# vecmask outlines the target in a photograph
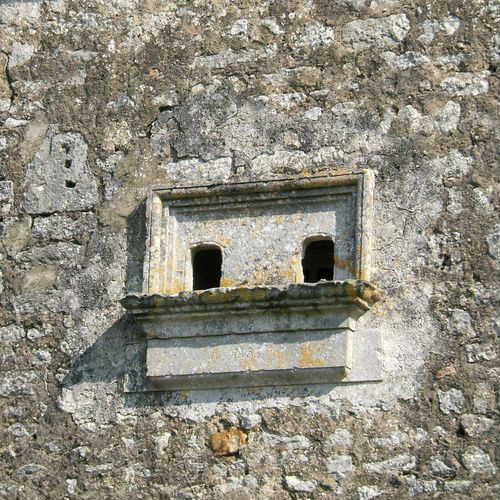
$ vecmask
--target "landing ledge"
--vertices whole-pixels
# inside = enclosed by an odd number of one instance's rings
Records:
[[[198,291],[186,291],[174,295],[160,294],[153,294],[129,295],[121,299],[122,306],[133,314],[139,315],[158,312],[165,314],[186,314],[222,310],[287,308],[296,306],[301,307],[318,307],[324,305],[332,306],[337,305],[341,306],[354,305],[365,311],[382,298],[380,290],[368,281],[360,280],[328,281],[323,280],[317,283],[292,284],[283,286],[224,287]]]

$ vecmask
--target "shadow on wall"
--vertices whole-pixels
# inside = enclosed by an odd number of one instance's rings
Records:
[[[146,347],[144,333],[131,315],[125,314],[109,328],[84,352],[75,360],[70,372],[65,378],[63,384],[67,388],[84,383],[116,383],[117,392],[122,394],[126,407],[184,405],[189,402],[204,404],[220,401],[250,401],[266,399],[270,397],[277,398],[303,397],[307,395],[319,396],[331,391],[332,385],[265,387],[233,388],[214,390],[207,390],[144,392],[143,386],[148,383],[145,376],[146,362]],[[126,293],[142,293],[143,281],[143,266],[146,249],[146,203],[142,202],[127,218],[127,252]],[[133,392],[124,392],[124,383],[129,389]]]

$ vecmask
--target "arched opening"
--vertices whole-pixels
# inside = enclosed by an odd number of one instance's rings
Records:
[[[328,237],[326,238],[316,239],[306,242],[302,262],[303,275],[305,283],[316,283],[322,279],[327,280],[333,280],[334,272],[334,245],[332,239]]]
[[[216,246],[202,246],[192,249],[193,288],[193,290],[204,290],[206,289],[220,287],[221,276],[222,272],[222,252],[220,248]]]

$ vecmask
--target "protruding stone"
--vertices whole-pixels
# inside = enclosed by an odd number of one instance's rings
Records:
[[[315,482],[307,480],[303,480],[295,476],[285,476],[285,484],[287,488],[291,491],[296,492],[305,492],[310,493],[314,491],[316,487]]]
[[[453,388],[447,391],[438,391],[438,396],[440,408],[443,413],[448,415],[452,413],[463,413],[465,406],[465,399],[462,391]]]
[[[364,466],[367,472],[371,473],[380,474],[394,472],[408,472],[416,468],[416,461],[415,457],[408,454],[402,454],[384,461],[372,463],[368,463]]]
[[[470,471],[473,474],[483,474],[489,476],[494,475],[497,471],[496,467],[491,460],[490,456],[481,449],[472,445],[471,447],[467,448],[462,457],[463,463],[466,469]]]
[[[247,442],[247,436],[245,432],[235,427],[231,427],[227,430],[218,432],[210,436],[209,443],[210,447],[215,454],[223,456],[232,455],[238,452]]]
[[[345,26],[343,32],[343,41],[357,51],[364,50],[371,47],[384,48],[392,48],[397,47],[399,43],[405,39],[410,29],[410,22],[405,14],[397,14],[386,17],[352,21]]]
[[[262,421],[262,419],[260,415],[255,413],[251,414],[247,414],[242,416],[241,419],[241,424],[244,429],[251,429],[256,427],[260,425]]]
[[[7,215],[10,211],[12,207],[14,199],[13,182],[11,181],[0,181],[0,215]]]
[[[328,472],[334,475],[337,480],[347,479],[353,475],[354,467],[352,461],[352,457],[349,455],[339,455],[327,461],[326,466]]]
[[[461,417],[460,421],[463,428],[466,434],[471,437],[476,437],[488,431],[492,427],[495,422],[494,420],[483,416],[471,414],[466,414]]]

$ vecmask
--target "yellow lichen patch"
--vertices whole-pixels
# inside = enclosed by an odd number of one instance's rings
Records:
[[[263,300],[267,298],[268,291],[264,288],[250,289],[252,288],[242,288],[238,290],[238,293],[240,300],[245,300],[249,301],[256,300]]]
[[[309,346],[305,345],[300,348],[300,357],[298,363],[300,368],[320,367],[324,367],[326,365],[325,361],[315,357],[316,352]]]
[[[220,286],[223,287],[235,287],[239,285],[239,283],[231,278],[225,276],[221,278]]]
[[[342,259],[337,257],[336,259],[335,257],[335,264],[334,262],[335,267],[346,270],[353,274],[354,274],[355,270],[354,264],[353,264],[352,260],[348,259]]]
[[[179,280],[173,280],[173,282],[168,285],[164,292],[165,293],[172,295],[177,294],[183,291],[186,291],[185,283]]]
[[[255,356],[255,353],[251,353],[247,358],[241,360],[241,365],[243,369],[249,371],[256,370],[257,368],[257,360]]]
[[[270,350],[272,351],[267,352],[267,364],[275,369],[284,369],[288,366],[286,354],[282,351],[274,350]]]

